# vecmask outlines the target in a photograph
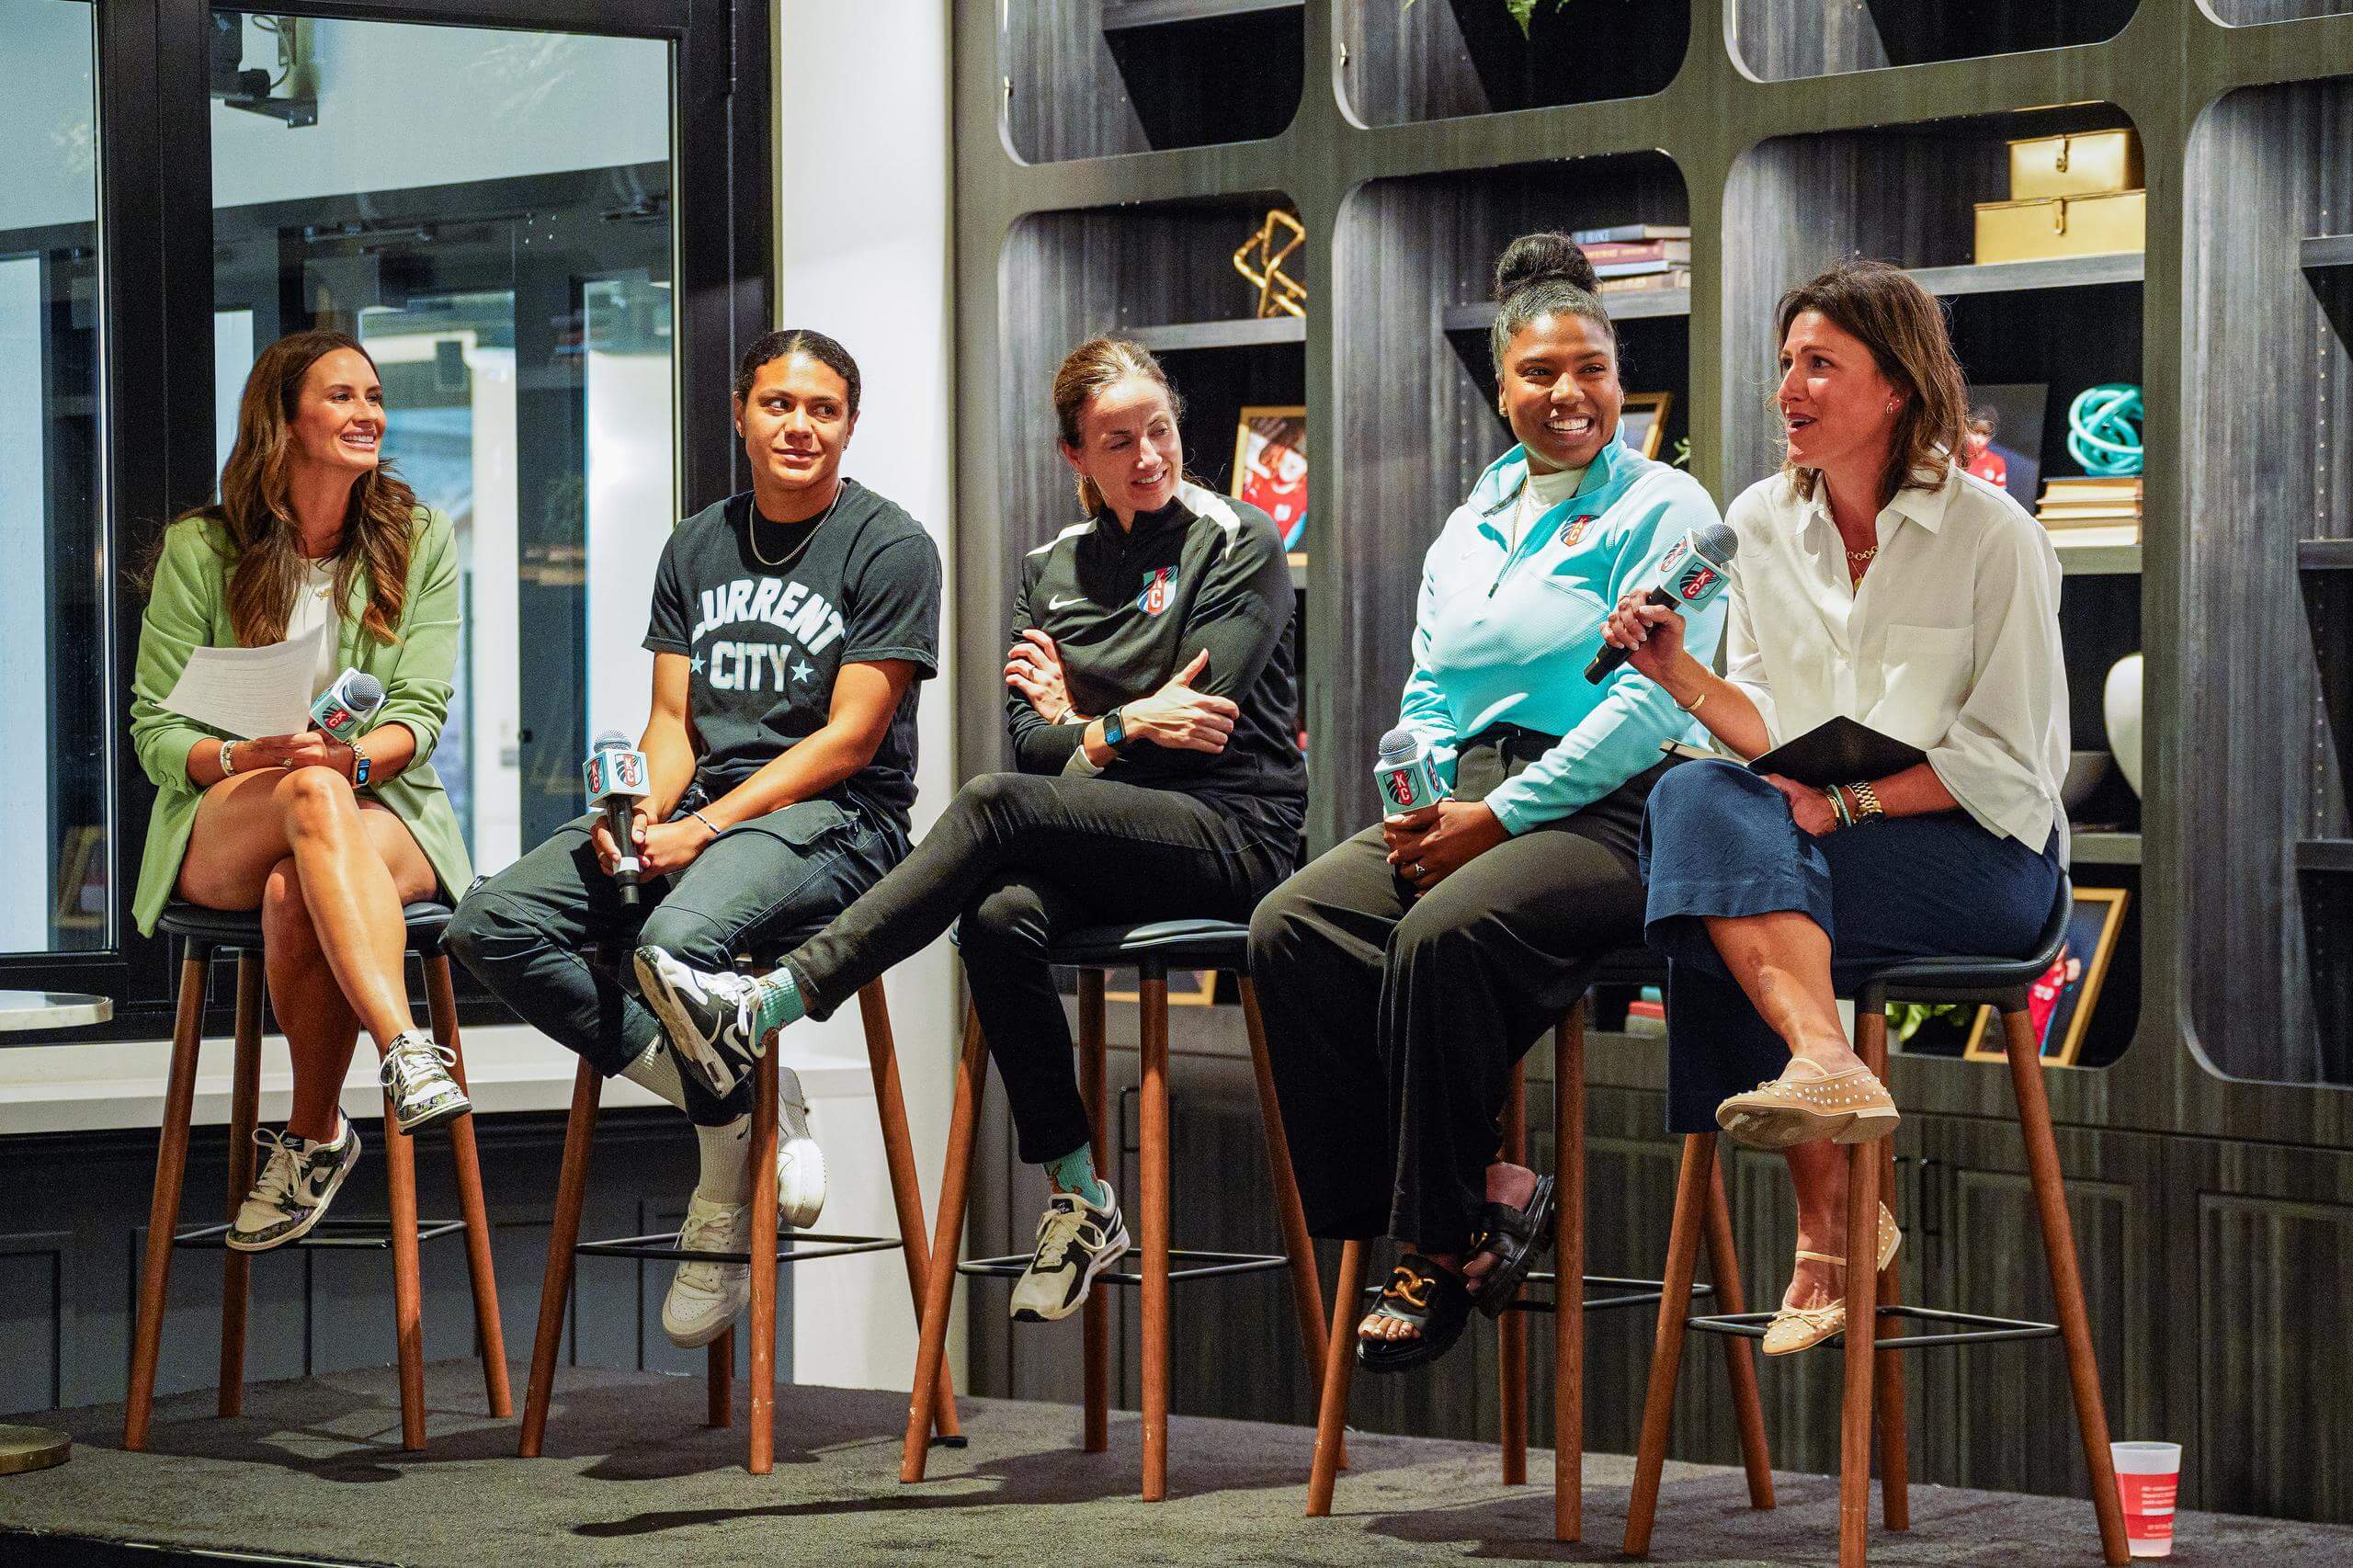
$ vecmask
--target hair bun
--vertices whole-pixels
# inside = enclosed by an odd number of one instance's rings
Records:
[[[1495,265],[1494,297],[1499,304],[1522,287],[1557,280],[1591,292],[1598,292],[1598,280],[1592,265],[1582,249],[1564,232],[1551,231],[1524,234],[1511,242]]]

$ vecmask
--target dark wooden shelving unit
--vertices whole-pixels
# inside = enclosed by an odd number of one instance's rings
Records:
[[[2137,13],[2136,0],[1997,0],[1976,6],[1926,4],[1916,0],[1741,0],[1733,6],[1733,47],[1746,68],[1767,80],[1785,80],[1970,58],[2095,45],[2114,37]]]
[[[1217,348],[1260,347],[1279,345],[1303,345],[1306,340],[1306,323],[1302,317],[1283,316],[1184,323],[1127,328],[1123,335],[1157,353]]]
[[[1226,18],[1271,12],[1303,10],[1304,0],[1111,0],[1103,6],[1101,27],[1106,34],[1216,21]]]
[[[1688,287],[1605,293],[1604,301],[1613,322],[1668,317],[1688,317],[1691,310],[1691,296]],[[1493,301],[1482,301],[1465,304],[1447,306],[1440,312],[1440,324],[1443,331],[1485,333],[1494,322],[1498,308]]]

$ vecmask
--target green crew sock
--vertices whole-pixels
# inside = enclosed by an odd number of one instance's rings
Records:
[[[758,983],[756,1032],[762,1035],[804,1017],[808,1010],[797,982],[789,967],[779,966]]]
[[[1076,1150],[1044,1164],[1043,1168],[1057,1189],[1075,1194],[1097,1209],[1108,1207],[1111,1199],[1110,1190],[1097,1176],[1094,1167],[1091,1144],[1083,1143]]]

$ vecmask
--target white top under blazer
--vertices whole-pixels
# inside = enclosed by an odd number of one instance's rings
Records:
[[[2046,529],[2006,493],[1953,466],[1939,488],[1903,490],[1877,517],[1878,553],[1859,585],[1852,584],[1822,484],[1812,501],[1799,497],[1784,474],[1752,484],[1725,513],[1740,540],[1725,636],[1726,677],[1753,699],[1776,746],[1840,714],[1919,747],[1956,801],[1980,825],[2040,851],[2064,818],[2060,791],[2070,755],[2069,701],[2057,619],[2062,570]]]

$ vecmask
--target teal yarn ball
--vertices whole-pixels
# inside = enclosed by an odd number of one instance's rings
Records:
[[[2128,383],[2109,383],[2087,388],[2073,400],[2068,414],[2067,450],[2090,476],[2125,476],[2143,472],[2143,409],[2141,388]]]

